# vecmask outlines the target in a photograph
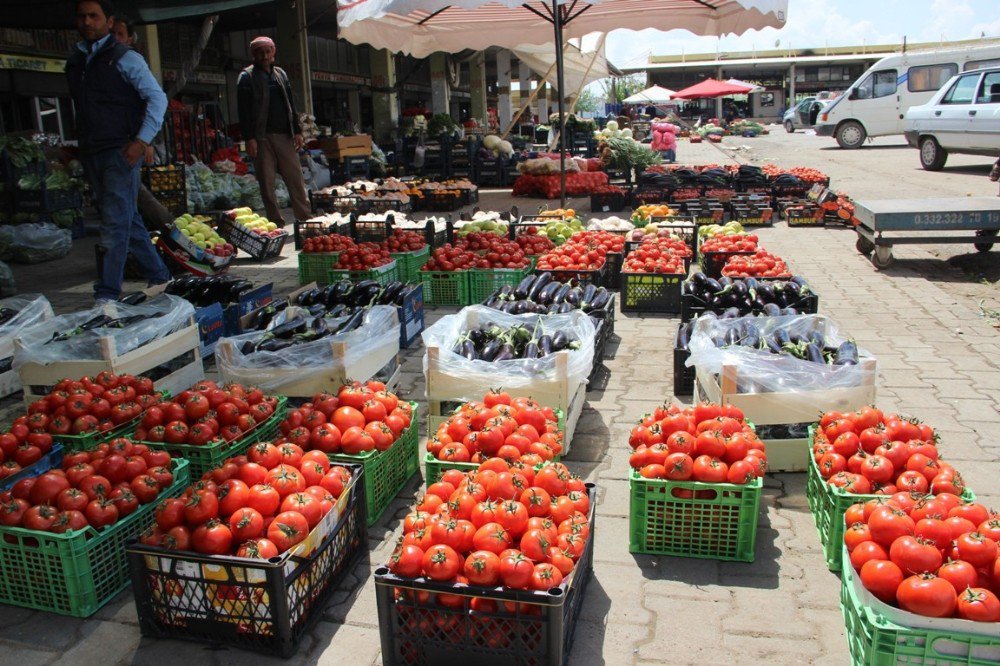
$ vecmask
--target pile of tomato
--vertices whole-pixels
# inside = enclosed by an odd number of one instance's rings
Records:
[[[170,400],[151,405],[145,412],[135,434],[135,438],[140,441],[203,446],[239,439],[272,416],[277,406],[277,398],[265,395],[261,389],[232,383],[220,387],[214,381],[203,380]]]
[[[472,232],[456,242],[455,246],[478,255],[475,268],[481,269],[504,268],[524,268],[531,264],[520,244],[495,234],[487,232]]]
[[[412,408],[409,403],[400,400],[380,382],[355,383],[341,387],[337,394],[320,393],[313,396],[312,401],[290,411],[280,425],[281,437],[274,443],[280,446],[291,445],[307,451],[356,455],[374,450],[384,451],[390,448],[410,426],[412,418]]]
[[[785,261],[779,257],[763,249],[758,249],[753,255],[736,255],[729,258],[721,271],[722,275],[732,277],[790,277],[791,273]]]
[[[961,495],[966,488],[962,477],[951,465],[940,459],[934,431],[929,425],[887,413],[869,405],[854,413],[827,412],[822,416],[814,440],[812,453],[821,475],[830,484],[848,493],[863,494],[893,495],[897,492],[930,493],[936,494],[946,492]]]
[[[552,461],[539,468],[512,469],[501,458],[491,458],[472,471],[447,470],[439,482],[432,484],[414,512],[405,517],[403,539],[390,559],[389,568],[396,576],[493,588],[500,586],[512,589],[548,590],[557,587],[572,573],[577,561],[585,552],[590,533],[589,517],[590,499],[582,479],[572,476],[564,465]],[[478,597],[471,600],[471,609],[489,613],[498,611],[493,600]],[[461,607],[466,602],[459,595],[437,594],[436,604]],[[541,611],[528,605],[521,605],[528,614]]]
[[[530,226],[528,233],[519,234],[515,240],[520,249],[527,255],[534,256],[543,254],[551,250],[555,247],[555,243],[546,236],[530,232]]]
[[[309,238],[304,241],[302,251],[306,253],[328,253],[341,252],[355,245],[352,239],[346,236],[339,234],[330,234],[326,235]]]
[[[437,460],[479,463],[489,458],[497,457],[518,468],[531,467],[553,459],[563,451],[563,434],[558,429],[556,416],[553,410],[542,406],[531,398],[519,397],[512,398],[506,391],[491,391],[479,402],[468,402],[439,426],[435,434],[427,440],[427,449]]]
[[[335,268],[342,270],[361,271],[369,270],[389,263],[393,260],[386,244],[380,243],[365,242],[347,248],[340,253]]]
[[[703,252],[752,252],[757,250],[758,236],[755,234],[719,234],[708,238],[701,243],[700,250]]]
[[[773,178],[783,174],[790,174],[795,176],[801,180],[808,183],[824,183],[829,181],[828,175],[816,169],[808,167],[801,167],[783,168],[769,164],[763,166],[762,170],[769,178]]]
[[[624,238],[619,235],[604,231],[583,231],[575,233],[566,243],[547,252],[539,257],[536,267],[543,270],[598,270],[604,266],[607,253],[621,253],[624,247]]]
[[[639,273],[676,274],[686,274],[684,259],[693,255],[691,249],[683,240],[669,237],[648,237],[635,249],[628,254],[623,263],[622,272]]]
[[[765,445],[746,422],[742,411],[731,405],[703,403],[683,409],[676,404],[662,405],[646,416],[631,430],[629,444],[633,450],[629,464],[645,478],[714,483],[746,484],[763,475],[767,467]]]
[[[850,507],[845,514],[846,526],[844,540],[852,565],[859,575],[861,584],[880,600],[919,615],[944,618],[952,617],[981,622],[1000,622],[1000,559],[998,555],[1000,536],[1000,514],[992,513],[978,503],[965,503],[954,493],[943,493],[933,497],[900,492],[886,498],[878,498]]]
[[[393,231],[386,241],[385,244],[389,252],[394,253],[400,253],[416,251],[422,249],[427,245],[425,237],[422,234],[415,231],[401,230],[398,229]]]
[[[60,533],[91,527],[99,529],[113,524],[138,510],[140,506],[155,501],[160,492],[170,487],[174,480],[169,452],[155,450],[124,438],[118,438],[89,451],[66,453],[60,468],[17,481],[8,492],[0,493],[0,525]]]
[[[432,251],[430,258],[421,269],[427,271],[440,271],[447,272],[467,270],[477,267],[480,257],[476,253],[451,244],[446,244]]]
[[[28,405],[26,424],[32,432],[47,432],[54,435],[79,434],[94,431],[105,432],[138,416],[148,406],[159,401],[160,395],[154,392],[152,380],[146,377],[127,375],[117,375],[109,371],[103,371],[93,378],[85,377],[79,380],[64,379],[58,383],[48,395]]]
[[[181,497],[163,500],[155,510],[155,523],[140,539],[142,543],[174,550],[262,559],[274,557],[300,543],[333,507],[353,477],[347,468],[331,464],[325,453],[317,451],[304,452],[297,447],[278,448],[268,443],[252,448],[247,455],[230,459],[187,489]]]

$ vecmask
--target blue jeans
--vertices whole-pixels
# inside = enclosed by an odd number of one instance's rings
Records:
[[[130,167],[119,148],[82,157],[83,162],[95,199],[99,202],[102,221],[100,229],[101,242],[107,250],[103,260],[102,276],[94,285],[95,299],[116,299],[120,297],[127,255],[131,252],[137,260],[150,284],[162,283],[172,279],[170,273],[151,241],[137,207],[137,199],[140,181],[140,163]]]
[[[672,163],[676,161],[676,150],[671,149],[661,151],[661,155],[667,162]]]

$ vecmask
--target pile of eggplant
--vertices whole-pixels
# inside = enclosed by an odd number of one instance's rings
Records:
[[[752,314],[761,314],[767,316],[780,316],[813,313],[804,311],[805,301],[814,294],[803,278],[799,276],[793,276],[786,281],[760,280],[753,278],[732,278],[724,276],[718,279],[711,278],[699,271],[682,283],[682,296],[689,297],[696,307],[703,307],[727,319]]]
[[[169,294],[183,298],[196,307],[205,307],[218,302],[222,307],[239,302],[240,297],[245,293],[255,288],[251,281],[231,275],[219,275],[202,277],[188,276],[175,279],[168,283],[164,291]],[[142,290],[121,296],[118,301],[130,305],[137,305],[147,300],[147,296]]]
[[[485,302],[486,306],[512,314],[563,314],[578,309],[586,313],[607,309],[611,299],[611,292],[604,288],[592,285],[574,286],[554,280],[552,274],[548,271],[535,275],[528,275],[516,287],[507,285],[496,290]]]
[[[819,364],[838,366],[853,366],[859,364],[859,353],[857,345],[852,339],[836,344],[829,340],[819,331],[812,331],[806,335],[790,334],[784,329],[778,329],[769,334],[764,334],[756,321],[748,318],[735,325],[731,325],[725,334],[712,336],[711,341],[718,348],[739,346],[773,353],[790,355],[799,359]],[[679,335],[678,344],[682,343]]]
[[[55,332],[51,338],[43,344],[65,341],[91,330],[106,329],[123,329],[144,320],[160,318],[166,313],[160,312],[150,314],[139,314],[116,318],[102,313],[71,329]]]
[[[452,351],[470,360],[481,360],[491,362],[521,359],[538,359],[563,350],[578,350],[581,346],[580,341],[560,330],[550,335],[543,330],[541,320],[532,327],[519,324],[505,328],[494,324],[486,324],[462,333],[453,347]]]
[[[797,189],[808,189],[812,186],[795,175],[786,173],[778,175],[772,182],[773,186],[780,188]]]
[[[310,289],[298,294],[291,304],[287,299],[279,299],[256,311],[244,330],[264,330],[273,320],[277,314],[292,305],[302,308],[312,316],[322,316],[328,319],[354,315],[374,305],[390,305],[401,306],[405,295],[411,290],[412,286],[396,280],[383,286],[373,279],[354,283],[346,279],[327,286]]]
[[[259,338],[244,341],[240,347],[241,354],[247,355],[260,351],[276,352],[293,346],[352,331],[363,325],[367,309],[357,308],[355,312],[346,317],[342,314],[335,317],[329,315],[317,316],[302,314],[297,314],[291,317],[274,316],[263,330],[263,334]],[[287,309],[284,314],[288,314]]]
[[[0,307],[0,326],[4,325],[11,321],[15,317],[19,314],[19,311],[15,309],[4,307]]]

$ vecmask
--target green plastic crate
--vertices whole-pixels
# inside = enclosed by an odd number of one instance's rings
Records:
[[[473,269],[469,271],[470,298],[472,303],[483,303],[499,288],[506,285],[516,287],[526,275],[530,273],[532,269],[530,265],[522,269]]]
[[[313,282],[324,284],[328,283],[330,269],[339,259],[340,252],[320,253],[313,253],[299,252],[298,257],[298,277],[300,286]]]
[[[332,463],[344,462],[362,464],[364,468],[365,492],[367,511],[367,523],[370,527],[376,522],[398,493],[411,477],[419,471],[418,444],[419,440],[418,405],[411,401],[412,419],[410,425],[397,441],[386,451],[372,451],[359,455],[352,455],[335,453],[328,456]]]
[[[407,283],[415,283],[419,281],[419,270],[428,260],[430,256],[430,247],[426,245],[423,249],[408,252],[396,253],[391,253],[390,256],[396,261],[400,280]]]
[[[141,415],[106,432],[94,431],[76,435],[68,434],[53,436],[53,442],[60,444],[68,451],[74,452],[93,449],[98,445],[119,437],[128,437],[132,435],[142,419]],[[169,400],[171,396],[169,391],[161,391],[162,400]]]
[[[646,479],[633,469],[630,478],[630,552],[724,560],[753,562],[757,531],[758,513],[763,480],[757,477],[752,483],[744,485]]]
[[[353,282],[358,282],[366,280],[374,280],[383,286],[399,279],[399,272],[396,260],[366,271],[352,271],[336,269],[329,269],[328,274],[329,285],[344,280],[349,280]]]
[[[830,484],[822,476],[810,450],[806,490],[808,504],[813,516],[829,570],[835,572],[842,571],[842,554],[844,531],[844,515],[850,506],[883,496],[871,494],[852,494]],[[961,497],[968,502],[975,501],[976,495],[967,488]],[[809,427],[808,439],[811,447],[815,436],[815,425]]]
[[[180,496],[189,483],[189,462],[178,458],[172,461],[173,484],[159,494],[157,501],[139,506],[138,510],[115,524],[99,531],[90,527],[62,534],[43,532],[15,527],[0,527],[0,603],[48,611],[78,617],[88,617],[129,585],[130,580],[125,551],[126,542],[135,540],[153,523],[155,508],[159,499]]]
[[[845,632],[853,666],[895,666],[900,663],[909,666],[996,666],[1000,661],[1000,634],[987,624],[960,620],[936,620],[911,614],[882,603],[861,586],[852,567],[848,566],[842,571],[841,608],[845,622]],[[982,629],[982,634],[952,630],[955,624],[967,625],[971,629]],[[914,623],[926,626],[913,626],[905,621],[910,617],[914,618]],[[925,628],[936,624],[941,630]]]
[[[256,442],[276,439],[281,421],[285,418],[287,407],[287,397],[278,396],[276,409],[270,418],[256,426],[242,437],[231,442],[220,441],[212,444],[202,446],[187,444],[172,444],[165,442],[155,442],[145,441],[141,442],[151,448],[168,451],[172,456],[184,458],[191,464],[190,475],[197,480],[206,472],[220,466],[228,458],[243,454]]]
[[[428,271],[421,270],[417,272],[420,280],[424,286],[424,303],[428,306],[462,306],[471,304],[469,281],[469,271]]]

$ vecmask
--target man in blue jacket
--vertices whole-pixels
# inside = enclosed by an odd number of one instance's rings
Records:
[[[114,10],[109,0],[78,0],[76,7],[77,28],[82,38],[66,62],[66,73],[75,106],[80,154],[95,197],[101,208],[101,242],[107,248],[101,277],[95,284],[95,299],[99,302],[117,299],[121,292],[126,257],[130,251],[139,262],[151,286],[170,281],[170,273],[152,244],[136,204],[140,181],[140,169],[147,147],[159,130],[167,107],[167,100],[141,55],[117,41],[112,33]]]

